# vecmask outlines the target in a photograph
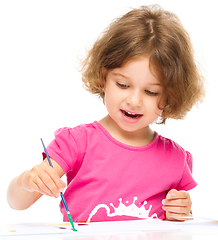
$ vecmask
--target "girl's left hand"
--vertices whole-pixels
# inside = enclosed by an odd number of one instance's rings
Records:
[[[166,197],[167,198],[162,201],[163,207],[162,207],[166,212],[166,220],[177,221],[185,221],[187,217],[190,217],[191,215],[191,208],[192,204],[189,193],[186,191],[178,191],[174,189],[173,189],[169,191]]]

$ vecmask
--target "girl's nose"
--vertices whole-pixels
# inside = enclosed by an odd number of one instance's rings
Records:
[[[127,104],[134,106],[140,107],[142,105],[142,101],[141,94],[137,91],[135,91],[133,92],[128,95],[126,102],[127,100]]]

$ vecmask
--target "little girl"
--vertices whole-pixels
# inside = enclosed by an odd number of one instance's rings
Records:
[[[182,119],[192,107],[196,103],[200,101],[204,93],[203,80],[194,60],[193,51],[189,36],[176,15],[164,10],[159,5],[154,5],[132,10],[120,18],[116,19],[94,44],[82,66],[83,81],[88,91],[101,96],[109,114],[99,121],[70,128],[61,128],[56,131],[54,140],[48,145],[47,150],[53,165],[53,169],[49,165],[45,153],[43,162],[13,179],[8,188],[8,201],[10,206],[15,209],[26,209],[39,199],[43,194],[56,197],[65,189],[66,184],[60,179],[65,173],[67,177],[67,186],[64,194],[74,222],[107,221],[156,218],[163,219],[184,221],[191,213],[191,200],[188,191],[197,185],[192,176],[192,157],[190,153],[171,140],[161,136],[156,132],[152,131],[149,125],[157,120],[163,124],[168,118]],[[67,214],[61,202],[60,207],[64,221],[68,221]]]

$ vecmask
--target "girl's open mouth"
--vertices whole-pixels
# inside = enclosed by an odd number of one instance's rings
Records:
[[[120,111],[127,117],[132,119],[136,119],[142,116],[144,114],[139,114],[127,111],[123,110]]]

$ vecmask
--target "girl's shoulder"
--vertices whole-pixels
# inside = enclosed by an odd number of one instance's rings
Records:
[[[79,139],[84,140],[85,137],[86,139],[88,134],[92,134],[94,131],[95,133],[98,128],[96,122],[95,120],[95,122],[86,124],[81,124],[74,127],[63,127],[56,130],[54,134],[55,136],[55,138],[60,138],[68,142],[68,139],[69,141],[72,137],[74,140]]]
[[[163,153],[164,151],[166,156],[170,156],[174,158],[181,159],[185,159],[187,163],[192,162],[192,156],[190,152],[184,149],[184,148],[174,141],[172,139],[158,135],[157,139],[157,143],[158,149],[160,149]]]

